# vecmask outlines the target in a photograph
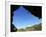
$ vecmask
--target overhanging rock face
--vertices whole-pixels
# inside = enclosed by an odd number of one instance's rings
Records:
[[[13,26],[15,25],[12,24],[13,20],[14,12],[15,11],[20,8],[22,8],[28,12],[26,13],[30,13],[26,15],[28,15],[31,14],[39,18],[39,20],[42,16],[42,6],[24,6],[18,5],[20,6],[16,5],[11,5],[11,32],[12,32],[16,31],[13,29],[15,28],[17,32],[17,28]]]
[[[32,26],[30,25],[37,24],[37,21],[39,23],[40,22],[38,18],[39,17],[37,17],[33,15],[32,15],[31,11],[30,11],[26,9],[22,6],[21,6],[16,10],[14,11],[13,22],[14,25],[19,29],[19,28],[23,28],[29,25]],[[34,22],[35,22],[35,23],[34,24]]]
[[[11,12],[13,12],[21,6],[23,6],[26,10],[30,11],[33,15],[39,18],[42,18],[42,6],[30,6],[18,5],[11,5]]]

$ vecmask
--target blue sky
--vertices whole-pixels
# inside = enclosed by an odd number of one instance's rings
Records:
[[[37,19],[39,18],[33,15],[27,10],[21,6],[22,7],[19,7],[16,11],[15,9],[13,19],[13,23],[19,30],[19,28],[23,28],[29,25],[29,26],[37,24],[38,24],[42,21],[39,19]]]

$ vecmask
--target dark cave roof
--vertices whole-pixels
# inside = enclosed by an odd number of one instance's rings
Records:
[[[29,11],[35,16],[41,18],[42,16],[42,6],[25,6],[23,5],[24,8]],[[19,8],[21,5],[17,6],[19,5],[11,5],[11,11],[12,15],[11,16],[13,15],[13,11]]]

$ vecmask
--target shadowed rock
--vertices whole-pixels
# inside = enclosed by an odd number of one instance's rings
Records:
[[[31,11],[32,14],[40,19],[42,16],[42,7],[40,6],[23,6],[26,10]],[[11,32],[16,32],[17,30],[17,29],[12,23],[13,22],[14,10],[18,9],[20,6],[16,5],[11,5],[11,28]]]

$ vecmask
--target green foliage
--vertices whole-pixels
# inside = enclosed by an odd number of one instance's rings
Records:
[[[31,26],[30,27],[26,27],[25,29],[21,28],[23,29],[19,29],[16,31],[41,31],[42,29],[42,27],[41,22],[40,24]]]
[[[18,31],[25,31],[25,29],[18,29]]]

